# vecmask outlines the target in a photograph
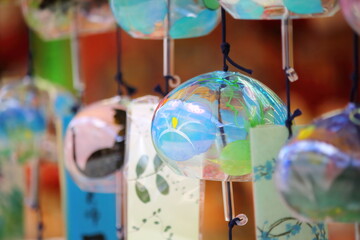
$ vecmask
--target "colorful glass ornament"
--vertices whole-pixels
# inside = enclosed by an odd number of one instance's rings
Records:
[[[175,0],[169,1],[169,7],[167,1],[168,0],[111,0],[110,2],[113,13],[119,25],[134,38],[162,39],[166,35],[167,15],[170,11],[170,23],[169,36],[174,39],[197,37],[205,35],[211,32],[217,25],[219,17],[218,5],[216,1],[212,0],[201,1],[189,0]]]
[[[170,93],[160,102],[155,113],[152,124],[152,137],[155,148],[161,159],[167,163],[173,170],[182,175],[202,179],[222,181],[246,181],[251,179],[251,166],[249,136],[249,129],[258,125],[271,124],[283,125],[286,118],[286,112],[283,102],[268,88],[256,80],[239,73],[217,71],[198,76],[184,83]]]
[[[128,98],[116,96],[90,105],[81,110],[70,123],[67,130],[65,140],[65,165],[74,180],[81,189],[91,192],[115,192],[116,188],[115,174],[123,165],[125,150],[125,138],[126,106],[128,102]]]
[[[334,15],[339,9],[337,0],[269,0],[219,0],[220,4],[236,19],[281,19],[285,14],[289,13],[290,18],[298,18],[321,17],[325,17]]]
[[[359,12],[360,2],[356,0],[340,0],[342,12],[345,18],[348,23],[353,29],[355,31],[359,34],[360,34],[360,17]]]
[[[286,144],[281,150],[279,154],[276,172],[276,181],[277,187],[283,198],[290,208],[303,219],[315,221],[359,222],[360,218],[360,194],[357,190],[360,179],[360,109],[353,104],[349,104],[346,109],[329,114],[317,120],[311,125],[303,129]]]
[[[9,84],[3,86],[0,91],[0,142],[5,144],[0,145],[0,158],[7,159],[13,158],[23,162],[39,156],[51,160],[57,160],[57,148],[55,132],[55,123],[56,119],[71,115],[71,108],[74,104],[74,99],[70,94],[40,79],[33,79],[26,77],[21,81]]]
[[[26,21],[29,26],[43,38],[48,40],[68,37],[75,31],[81,34],[105,32],[113,27],[115,22],[113,17],[107,0],[21,0],[21,7]]]

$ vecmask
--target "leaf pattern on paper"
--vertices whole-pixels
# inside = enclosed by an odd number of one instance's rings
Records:
[[[155,155],[153,162],[154,164],[154,168],[155,172],[158,172],[161,168],[163,166],[163,162],[158,155]]]
[[[138,179],[143,173],[144,173],[149,162],[149,157],[146,155],[142,155],[139,159],[137,164],[136,167],[136,175]]]
[[[167,181],[166,181],[164,177],[163,178],[160,174],[156,174],[156,184],[157,188],[161,194],[166,195],[170,194],[169,193],[169,185]]]
[[[145,186],[139,182],[136,182],[135,186],[136,192],[136,193],[138,197],[143,203],[147,203],[150,202],[150,196],[149,192]]]
[[[140,231],[142,227],[146,224],[152,224],[159,227],[161,230],[159,231],[162,231],[162,234],[166,240],[172,240],[174,235],[174,233],[170,230],[172,230],[172,226],[170,225],[165,225],[162,220],[160,214],[162,212],[161,208],[156,209],[158,210],[153,211],[153,212],[150,216],[143,219],[142,218],[142,222],[139,226],[135,226],[135,225],[130,228],[135,231]]]

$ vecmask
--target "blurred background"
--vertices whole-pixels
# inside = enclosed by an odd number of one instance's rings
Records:
[[[339,12],[334,17],[294,21],[294,61],[299,80],[291,84],[292,96],[292,108],[301,108],[303,115],[296,119],[297,124],[305,124],[328,111],[345,106],[348,100],[352,70],[352,31]],[[234,20],[228,14],[228,41],[231,45],[230,56],[238,63],[253,70],[252,76],[271,88],[283,99],[285,95],[285,82],[281,65],[281,42],[280,21]],[[115,30],[108,32],[80,37],[80,48],[81,76],[86,84],[84,99],[86,104],[116,95],[116,84],[114,77],[116,70],[116,53]],[[28,31],[16,0],[0,1],[0,78],[3,83],[21,79],[27,69]],[[127,82],[138,89],[135,97],[156,93],[152,90],[156,84],[163,84],[162,55],[162,40],[140,40],[132,38],[123,31],[123,74]],[[175,73],[184,81],[203,73],[222,69],[221,38],[221,30],[219,26],[209,35],[204,37],[175,41]],[[41,166],[41,197],[44,219],[47,223],[45,237],[65,236],[61,208],[60,183],[57,165],[49,163]],[[221,183],[207,181],[202,229],[204,240],[227,239],[227,224],[223,218],[223,208],[221,194]],[[235,203],[237,213],[245,213],[252,219],[252,196],[250,183],[235,183]],[[37,49],[45,48],[46,50],[36,57],[35,66],[45,63],[55,67],[58,62],[57,55],[51,53],[51,44],[69,44],[69,40],[62,40],[46,43],[34,34],[34,43]],[[353,229],[351,225],[331,225],[330,232],[330,239],[353,240]],[[255,239],[255,230],[252,221],[244,227],[235,227],[234,232],[235,239]],[[27,236],[35,235],[33,222],[36,217],[29,213],[26,220]],[[38,71],[40,75],[48,70],[43,69]],[[72,71],[69,66],[62,71]],[[56,82],[60,80],[55,78],[48,80]],[[66,75],[59,72],[59,77]]]

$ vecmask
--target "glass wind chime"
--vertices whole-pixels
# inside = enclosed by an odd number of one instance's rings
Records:
[[[226,220],[234,224],[233,219],[240,225],[245,223],[246,216],[234,217],[231,181],[251,181],[251,167],[249,133],[249,129],[259,125],[267,125],[271,124],[280,125],[285,124],[286,116],[286,108],[279,98],[269,89],[257,81],[240,73],[228,72],[226,61],[233,62],[228,56],[228,50],[226,40],[223,33],[224,70],[220,72],[213,72],[196,77],[186,82],[167,95],[159,105],[153,118],[152,129],[153,143],[160,157],[175,171],[186,176],[202,179],[223,181],[223,190]],[[335,2],[323,6],[321,2],[311,10],[307,9],[307,13],[301,13],[305,7],[309,8],[312,3],[303,0],[302,10],[291,12],[288,7],[279,2],[274,1],[273,6],[267,6],[269,1],[219,1],[235,17],[243,19],[282,19],[283,53],[283,67],[288,80],[295,81],[297,76],[292,66],[291,45],[291,18],[303,16],[323,16],[332,15],[336,9]],[[257,14],[249,15],[256,5],[258,7]],[[223,24],[225,19],[223,10]],[[299,1],[293,1],[300,5]],[[231,230],[228,237],[231,238]],[[270,10],[275,10],[270,14]]]
[[[37,239],[42,239],[43,235],[43,225],[40,207],[39,196],[39,176],[40,166],[43,161],[57,162],[58,153],[56,140],[55,123],[59,120],[71,115],[71,108],[74,104],[74,100],[70,94],[63,90],[35,76],[33,65],[33,48],[30,33],[29,35],[29,59],[27,75],[23,79],[16,82],[3,85],[0,91],[0,137],[1,145],[0,156],[1,162],[5,167],[11,164],[29,165],[30,171],[30,175],[28,183],[28,192],[26,196],[26,201],[27,205],[36,211],[38,220],[37,231]],[[6,218],[4,227],[8,230],[0,229],[5,234],[4,239],[9,238],[7,231],[11,231],[12,228],[7,221],[12,218]],[[15,204],[23,201],[23,199],[12,199],[8,199]],[[7,186],[10,179],[0,179],[3,181],[2,186]],[[13,213],[15,218],[20,218],[22,211],[18,217],[18,213]],[[22,231],[17,228],[16,232],[21,235]],[[2,197],[2,201],[6,201],[7,197]],[[5,212],[2,210],[2,216],[6,216]],[[22,228],[21,220],[18,224]],[[8,202],[1,205],[7,206]]]
[[[282,124],[285,119],[285,108],[280,99],[269,89],[256,80],[239,73],[228,71],[227,61],[243,70],[228,55],[225,27],[225,12],[222,10],[223,30],[223,40],[224,66],[223,70],[204,74],[187,81],[171,92],[160,102],[154,116],[152,124],[152,136],[155,149],[162,160],[173,170],[179,174],[189,177],[208,180],[223,181],[224,208],[226,220],[242,225],[246,224],[247,220],[245,215],[234,216],[234,210],[231,181],[249,181],[251,177],[250,147],[248,133],[250,127],[265,124]]]
[[[114,20],[107,0],[21,0],[21,7],[27,23],[30,27],[44,39],[51,40],[70,37],[73,31],[73,27],[77,27],[80,34],[97,33],[105,32],[114,27]],[[76,15],[77,21],[77,26],[75,26],[73,20]]]
[[[121,30],[117,28],[116,38],[117,44],[117,69],[116,80],[118,84],[118,94],[117,96],[94,103],[81,109],[72,120],[69,125],[66,133],[64,150],[65,152],[65,166],[76,183],[81,189],[88,192],[103,193],[116,193],[117,220],[116,227],[119,240],[123,238],[121,209],[122,201],[122,176],[121,169],[123,165],[125,152],[126,122],[126,110],[127,106],[130,101],[130,95],[134,94],[135,89],[125,84],[122,78],[121,65]],[[83,90],[83,84],[79,82],[79,90]],[[79,76],[73,76],[76,78],[80,79]]]
[[[298,77],[294,69],[292,51],[292,19],[315,17],[323,17],[332,16],[338,9],[337,1],[297,1],[293,0],[283,1],[261,1],[263,0],[255,1],[250,0],[248,1],[237,1],[219,0],[220,4],[236,19],[256,19],[260,20],[271,19],[281,19],[282,41],[282,51],[283,69],[286,77],[287,99],[287,108],[285,112],[283,112],[283,118],[279,120],[288,127],[290,136],[292,134],[291,129],[292,121],[294,117],[298,116],[301,112],[297,110],[292,115],[290,105],[290,82],[296,81]]]
[[[279,154],[276,172],[276,185],[283,199],[298,218],[308,221],[321,221],[332,222],[355,223],[355,239],[360,239],[359,223],[360,201],[359,195],[356,189],[359,182],[359,175],[360,171],[359,164],[359,126],[360,112],[358,102],[359,60],[359,40],[358,36],[360,19],[355,12],[357,1],[342,0],[341,4],[343,13],[349,24],[357,33],[354,33],[354,71],[349,104],[344,109],[331,112],[317,119],[310,125],[300,130],[281,150]]]
[[[22,0],[21,5],[24,16],[27,23],[42,39],[49,40],[56,40],[71,37],[71,54],[73,66],[73,86],[77,94],[77,102],[71,101],[71,112],[66,119],[70,119],[74,113],[79,107],[84,89],[84,85],[81,79],[80,68],[79,46],[78,41],[78,36],[91,33],[97,33],[109,30],[114,26],[114,20],[110,12],[110,8],[106,1],[100,0],[49,0]],[[77,195],[75,198],[81,199]]]
[[[158,239],[199,239],[199,217],[200,183],[174,174],[160,159],[151,142],[151,119],[159,101],[159,97],[149,96],[133,100],[128,107],[127,156],[125,168],[126,186],[126,213],[126,239],[141,239],[145,238]],[[219,13],[217,4],[212,1],[175,0],[167,1],[139,1],[113,0],[110,2],[115,17],[121,27],[133,37],[145,39],[163,39],[164,68],[165,90],[158,85],[154,90],[163,95],[167,94],[170,88],[177,87],[181,80],[174,74],[174,39],[198,37],[205,35],[214,29],[218,22]],[[180,220],[191,215],[191,219],[185,223]],[[160,224],[153,224],[154,220]]]

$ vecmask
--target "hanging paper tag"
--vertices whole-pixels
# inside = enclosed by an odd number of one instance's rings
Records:
[[[278,153],[287,140],[288,135],[288,131],[286,127],[278,126],[268,126],[264,127],[253,128],[250,130],[251,148],[251,152],[253,168],[253,173],[254,181],[253,185],[254,193],[255,220],[256,230],[256,236],[258,240],[303,240],[307,239],[316,240],[328,240],[327,227],[322,223],[318,224],[302,222],[294,217],[286,207],[280,197],[276,189],[274,177],[275,163]],[[294,128],[295,131],[299,128]]]
[[[152,143],[151,134],[151,119],[158,103],[158,98],[149,96],[135,101],[128,106],[127,153],[127,168],[126,172],[127,184],[127,224],[126,228],[128,240],[138,240],[148,239],[165,240],[169,239],[174,240],[192,240],[199,239],[199,225],[201,186],[199,180],[187,178],[177,175],[170,170],[158,157]]]

